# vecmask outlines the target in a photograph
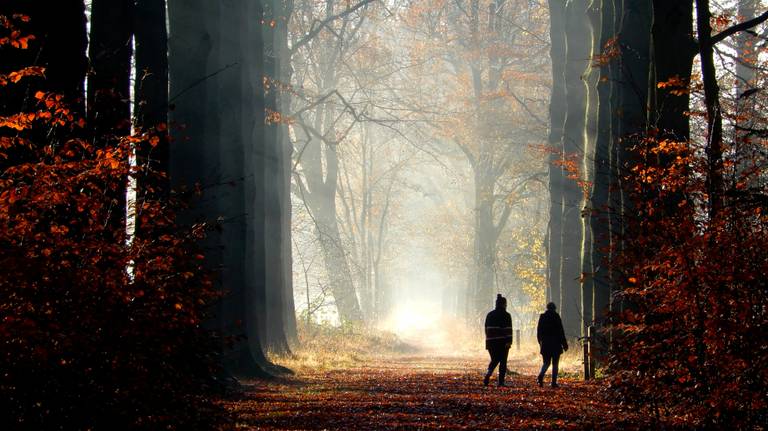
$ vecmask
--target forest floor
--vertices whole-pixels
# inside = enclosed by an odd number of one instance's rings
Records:
[[[366,357],[332,366],[308,367],[298,370],[295,376],[271,381],[243,381],[246,391],[239,398],[225,402],[225,406],[236,415],[233,429],[338,429],[342,430],[447,429],[460,430],[503,429],[657,429],[661,424],[651,422],[650,416],[613,402],[600,382],[582,382],[572,371],[575,365],[565,364],[566,373],[558,388],[536,386],[534,355],[511,357],[509,362],[510,374],[507,378],[507,387],[496,387],[495,376],[489,387],[482,386],[482,376],[487,363],[484,356],[440,356],[416,352],[404,354]],[[681,428],[670,424],[664,424],[665,428]]]

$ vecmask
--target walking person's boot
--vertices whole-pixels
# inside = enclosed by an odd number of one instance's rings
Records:
[[[492,372],[487,372],[489,373],[486,373],[483,380],[483,384],[484,386],[488,386],[490,381],[491,373]]]
[[[542,376],[541,374],[537,376],[537,382],[538,386],[543,387],[543,374]]]
[[[499,375],[498,386],[500,387],[504,387],[505,385],[505,380],[506,370],[501,370],[499,371]]]

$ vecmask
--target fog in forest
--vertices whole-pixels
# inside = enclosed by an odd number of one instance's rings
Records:
[[[465,2],[333,2],[295,1],[288,28],[291,63],[289,126],[293,152],[292,194],[293,288],[299,325],[361,321],[370,327],[391,331],[410,342],[453,350],[458,329],[480,332],[484,314],[492,309],[497,292],[508,298],[514,326],[529,336],[539,312],[543,309],[546,286],[545,243],[549,205],[547,131],[550,76],[547,8],[538,2],[516,0]]]

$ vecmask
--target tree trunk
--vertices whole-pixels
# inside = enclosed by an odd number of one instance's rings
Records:
[[[585,189],[581,206],[583,209],[581,213],[582,235],[581,260],[581,297],[582,335],[586,335],[586,328],[594,323],[595,275],[596,269],[599,264],[593,260],[595,244],[590,215],[592,206],[591,196],[594,192],[595,174],[595,157],[598,133],[600,106],[598,86],[601,73],[600,68],[595,66],[595,56],[599,55],[601,51],[602,14],[600,1],[588,3],[586,14],[589,20],[590,30],[590,57],[588,73],[585,77],[588,93],[587,115],[584,153],[581,162]]]
[[[611,198],[614,217],[612,221],[612,236],[615,241],[612,247],[615,253],[622,254],[628,218],[636,216],[633,205],[628,196],[627,187],[624,180],[629,168],[633,165],[635,154],[630,150],[647,128],[649,104],[648,100],[649,90],[648,85],[650,81],[652,6],[649,0],[626,0],[616,11],[621,20],[618,35],[618,41],[620,52],[618,76],[616,113],[619,114],[615,126],[617,141],[612,155],[613,159],[612,163],[613,175],[617,180],[617,191]],[[621,311],[623,304],[615,304],[614,311]]]
[[[589,94],[586,79],[592,56],[592,31],[587,14],[587,0],[569,1],[566,7],[565,20],[566,61],[565,72],[567,110],[563,138],[563,150],[566,160],[575,162],[578,169],[582,167],[580,162],[588,152],[587,129],[586,131]],[[564,328],[568,337],[579,337],[582,332],[581,311],[581,279],[582,223],[583,193],[577,181],[582,180],[583,172],[570,172],[563,183],[562,269],[561,276],[562,302],[560,307]]]
[[[92,4],[89,54],[91,69],[88,82],[88,114],[89,122],[95,137],[110,136],[128,136],[131,131],[130,104],[130,85],[133,27],[133,22],[129,17],[133,16],[133,0],[94,0]]]
[[[284,181],[283,177],[284,153],[282,149],[284,128],[280,121],[267,121],[265,128],[264,147],[265,221],[265,242],[271,246],[266,255],[266,303],[265,328],[266,332],[264,340],[265,347],[268,351],[283,354],[290,352],[284,329],[284,315],[286,298],[284,262],[284,249],[291,244],[285,242],[283,226],[286,220],[283,213],[284,205],[282,196]],[[265,44],[264,59],[264,75],[267,80],[265,99],[267,113],[280,113],[279,101],[281,90],[279,86],[282,68],[281,60],[278,56],[282,42],[281,38],[287,37],[286,23],[283,17],[281,1],[271,1],[266,4],[264,16],[265,21],[274,21],[274,26],[262,26],[262,36]]]
[[[610,295],[614,285],[608,269],[612,265],[610,249],[610,212],[609,191],[615,180],[611,177],[610,154],[614,139],[612,123],[614,110],[612,99],[616,83],[613,78],[616,67],[614,59],[606,58],[601,67],[598,88],[598,118],[597,135],[594,152],[594,183],[590,199],[590,223],[592,232],[593,296],[592,312],[593,320],[600,323],[608,310],[610,303]],[[600,47],[605,50],[616,34],[616,18],[613,0],[603,0],[601,7],[601,26]],[[606,51],[601,55],[607,55]]]
[[[195,182],[202,186],[204,194],[186,217],[189,221],[203,219],[209,222],[220,217],[221,231],[212,233],[206,243],[208,265],[220,271],[220,287],[225,293],[218,307],[218,326],[227,336],[241,336],[230,349],[225,346],[223,361],[228,371],[236,375],[253,377],[283,371],[269,362],[262,352],[260,319],[265,315],[265,269],[263,157],[256,157],[263,142],[264,115],[262,42],[260,26],[253,25],[263,19],[260,2],[230,4],[197,0],[169,0],[171,93],[176,100],[172,115],[174,122],[185,127],[177,127],[176,143],[171,149],[171,178],[174,184],[191,187]]]
[[[704,101],[707,113],[708,144],[705,150],[708,164],[706,184],[709,202],[709,214],[710,220],[716,219],[724,204],[723,188],[724,184],[723,177],[723,152],[722,148],[723,138],[722,113],[719,96],[719,85],[717,81],[716,70],[714,60],[714,48],[712,40],[711,15],[709,7],[709,0],[696,0],[697,25],[699,44],[699,51],[705,99]]]
[[[474,314],[473,318],[477,319],[481,318],[483,313],[491,306],[494,295],[496,267],[497,233],[493,215],[493,208],[495,199],[494,190],[495,179],[489,166],[481,162],[475,168],[475,227],[474,231],[475,239],[474,266],[475,270],[474,291],[473,297],[474,301]]]
[[[682,89],[678,87],[659,88],[654,84],[667,82],[673,79],[678,79],[682,85],[687,86],[690,82],[693,60],[697,49],[693,36],[693,0],[684,0],[672,2],[663,0],[653,0],[653,25],[652,29],[653,45],[653,66],[656,80],[651,80],[655,94],[655,108],[651,107],[651,123],[656,125],[660,133],[659,137],[686,142],[689,138],[689,119],[686,113],[689,109],[689,96],[687,92],[672,95],[672,91]]]
[[[131,58],[132,54],[133,22],[129,17],[133,16],[134,3],[130,0],[93,0],[92,5],[90,27],[90,42],[89,49],[90,69],[87,92],[88,124],[95,142],[99,145],[116,144],[120,137],[131,135],[130,98]],[[112,205],[109,223],[113,232],[121,232],[125,230],[127,177],[118,189],[105,191],[106,198],[111,200]],[[128,163],[128,155],[123,155],[122,163]]]
[[[548,141],[553,151],[549,167],[550,209],[550,218],[548,228],[548,279],[547,300],[561,304],[562,231],[563,193],[563,185],[564,177],[562,167],[557,162],[562,160],[562,147],[565,118],[565,64],[566,60],[565,41],[565,2],[556,0],[549,0],[551,49],[550,54],[552,61],[553,86],[550,103],[550,128]]]
[[[169,145],[167,128],[168,114],[168,40],[166,25],[166,0],[137,0],[134,22],[135,36],[135,61],[136,79],[134,87],[134,115],[137,129],[147,131],[154,129],[152,135],[160,139],[155,146],[144,146],[137,154],[137,163],[144,168],[153,171],[167,174],[168,170]],[[154,177],[150,180],[146,178],[138,184],[139,193],[137,210],[141,209],[142,196],[167,196],[169,189],[167,179]],[[137,221],[140,226],[140,213]]]

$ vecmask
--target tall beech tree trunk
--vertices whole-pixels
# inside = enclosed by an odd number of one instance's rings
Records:
[[[582,241],[580,254],[581,262],[581,274],[580,279],[581,287],[580,310],[582,322],[581,326],[582,336],[587,336],[586,328],[594,322],[594,306],[595,284],[594,277],[597,264],[593,261],[594,253],[594,241],[590,215],[592,206],[590,197],[594,193],[595,169],[594,165],[599,123],[599,111],[600,107],[598,87],[599,79],[601,75],[599,67],[595,67],[595,56],[600,53],[601,45],[602,19],[600,1],[591,1],[586,6],[586,14],[589,21],[589,48],[590,52],[588,68],[584,78],[588,93],[586,110],[585,145],[580,162],[584,189],[580,205],[581,213],[581,225]]]
[[[593,271],[592,278],[593,292],[592,319],[599,324],[603,323],[604,316],[610,307],[610,299],[614,284],[611,279],[609,269],[612,264],[610,248],[611,233],[610,226],[610,216],[611,206],[609,199],[611,185],[615,183],[615,179],[611,177],[611,149],[614,143],[613,124],[614,113],[613,98],[616,82],[614,76],[616,71],[615,58],[601,57],[600,79],[597,87],[598,99],[598,116],[597,133],[594,151],[593,184],[589,207],[590,211],[589,221],[592,232],[592,257]],[[613,0],[603,0],[601,6],[599,56],[610,56],[609,49],[615,35],[617,19]]]
[[[620,54],[618,65],[617,106],[615,111],[618,116],[616,126],[616,141],[614,153],[613,173],[618,185],[616,195],[611,200],[614,215],[612,226],[612,234],[617,241],[612,247],[617,254],[623,250],[623,239],[626,233],[624,228],[628,219],[635,216],[632,203],[628,197],[623,179],[633,162],[632,146],[639,141],[639,134],[646,131],[648,118],[648,84],[650,80],[652,8],[650,0],[624,0],[621,11],[617,10],[617,16],[621,17],[618,39]],[[618,304],[619,309],[623,306]]]
[[[684,90],[690,81],[694,56],[697,52],[697,46],[693,36],[693,0],[668,1],[662,0],[653,0],[653,24],[652,28],[653,48],[653,67],[654,77],[651,81],[655,94],[654,103],[650,112],[650,123],[659,129],[659,137],[681,141],[688,141],[690,133],[689,119],[686,113],[689,109],[689,95],[686,91],[673,95],[674,90]],[[683,87],[677,86],[658,88],[657,83],[665,83],[677,79]]]
[[[688,142],[690,135],[689,118],[686,114],[689,109],[690,98],[687,88],[691,79],[693,61],[697,48],[693,35],[693,0],[672,2],[660,0],[653,0],[652,48],[653,54],[652,75],[649,83],[653,98],[650,105],[649,126],[657,128],[659,139],[667,139],[679,142]],[[678,204],[687,198],[682,192],[666,198],[664,207],[657,213],[660,218],[679,210]],[[658,162],[660,167],[667,167],[684,153],[660,153]],[[659,82],[668,84],[660,87]]]
[[[265,241],[272,246],[265,256],[266,283],[265,348],[269,351],[282,354],[290,352],[284,329],[286,296],[284,262],[284,249],[291,244],[285,242],[284,229],[285,218],[283,211],[285,207],[282,194],[284,185],[283,172],[284,166],[283,135],[285,128],[281,121],[273,120],[265,125],[264,149],[265,219]],[[265,46],[264,59],[264,75],[267,80],[265,98],[266,109],[268,113],[278,113],[282,110],[280,105],[282,60],[279,56],[283,38],[287,38],[287,24],[281,0],[266,2],[264,19],[274,23],[274,26],[263,26],[263,38]]]
[[[557,0],[549,0],[550,22],[550,34],[551,44],[550,53],[552,64],[552,90],[550,104],[550,127],[548,141],[552,149],[549,168],[550,210],[548,230],[548,244],[547,248],[548,258],[547,272],[548,277],[547,300],[562,304],[561,298],[562,238],[563,184],[565,178],[562,165],[557,163],[562,160],[562,145],[566,111],[565,68],[566,58],[565,35],[565,2]]]
[[[87,101],[87,115],[89,127],[97,144],[115,143],[119,137],[131,135],[130,99],[132,43],[134,2],[130,0],[93,0],[91,13],[89,54],[91,70],[88,78]],[[105,191],[105,195],[113,202],[109,224],[117,231],[125,225],[127,177],[124,184],[116,190]],[[127,164],[127,154],[122,161]]]
[[[279,168],[281,213],[283,218],[281,225],[282,239],[281,243],[283,291],[283,329],[289,345],[298,345],[298,340],[293,282],[292,235],[292,218],[291,189],[293,165],[293,147],[290,137],[288,124],[280,122],[279,147],[281,158],[281,164]],[[286,85],[290,84],[292,77],[292,56],[288,46],[288,31],[294,6],[293,0],[280,0],[275,8],[277,12],[278,21],[275,38],[275,50],[280,61],[277,77],[279,82]],[[289,91],[281,91],[278,96],[278,111],[282,114],[290,113],[291,95]]]
[[[134,2],[130,0],[93,0],[92,4],[89,55],[91,63],[91,72],[88,83],[88,113],[89,123],[95,136],[125,136],[131,133],[130,102],[130,85],[133,27]]]
[[[134,21],[135,55],[134,114],[136,128],[140,130],[153,130],[152,134],[159,139],[158,144],[137,153],[137,163],[156,172],[168,173],[169,142],[167,129],[168,115],[168,39],[166,23],[166,0],[137,0]],[[137,227],[140,231],[142,195],[166,196],[169,191],[168,179],[153,178],[152,181],[140,180],[138,185],[139,197],[137,201],[139,214]]]
[[[263,354],[261,339],[266,298],[265,267],[267,250],[265,240],[264,128],[263,43],[260,24],[264,14],[260,2],[238,3],[222,3],[199,0],[169,0],[171,93],[175,100],[172,115],[178,135],[171,149],[171,177],[176,185],[201,184],[204,193],[187,217],[191,219],[220,220],[220,230],[211,234],[206,244],[209,264],[219,271],[220,285],[225,294],[218,307],[218,325],[226,335],[244,335],[231,348],[225,347],[223,362],[230,373],[242,376],[258,376],[286,371],[270,363]]]
[[[581,161],[588,152],[587,125],[589,90],[587,83],[587,76],[592,56],[592,30],[587,14],[587,0],[575,0],[567,3],[565,15],[565,30],[566,54],[565,77],[567,109],[564,128],[562,149],[567,162],[575,162],[577,169],[582,167]],[[583,227],[582,223],[583,193],[577,181],[581,179],[583,172],[570,172],[563,183],[562,242],[561,297],[560,312],[567,337],[579,337],[582,331],[581,300],[581,258]]]

